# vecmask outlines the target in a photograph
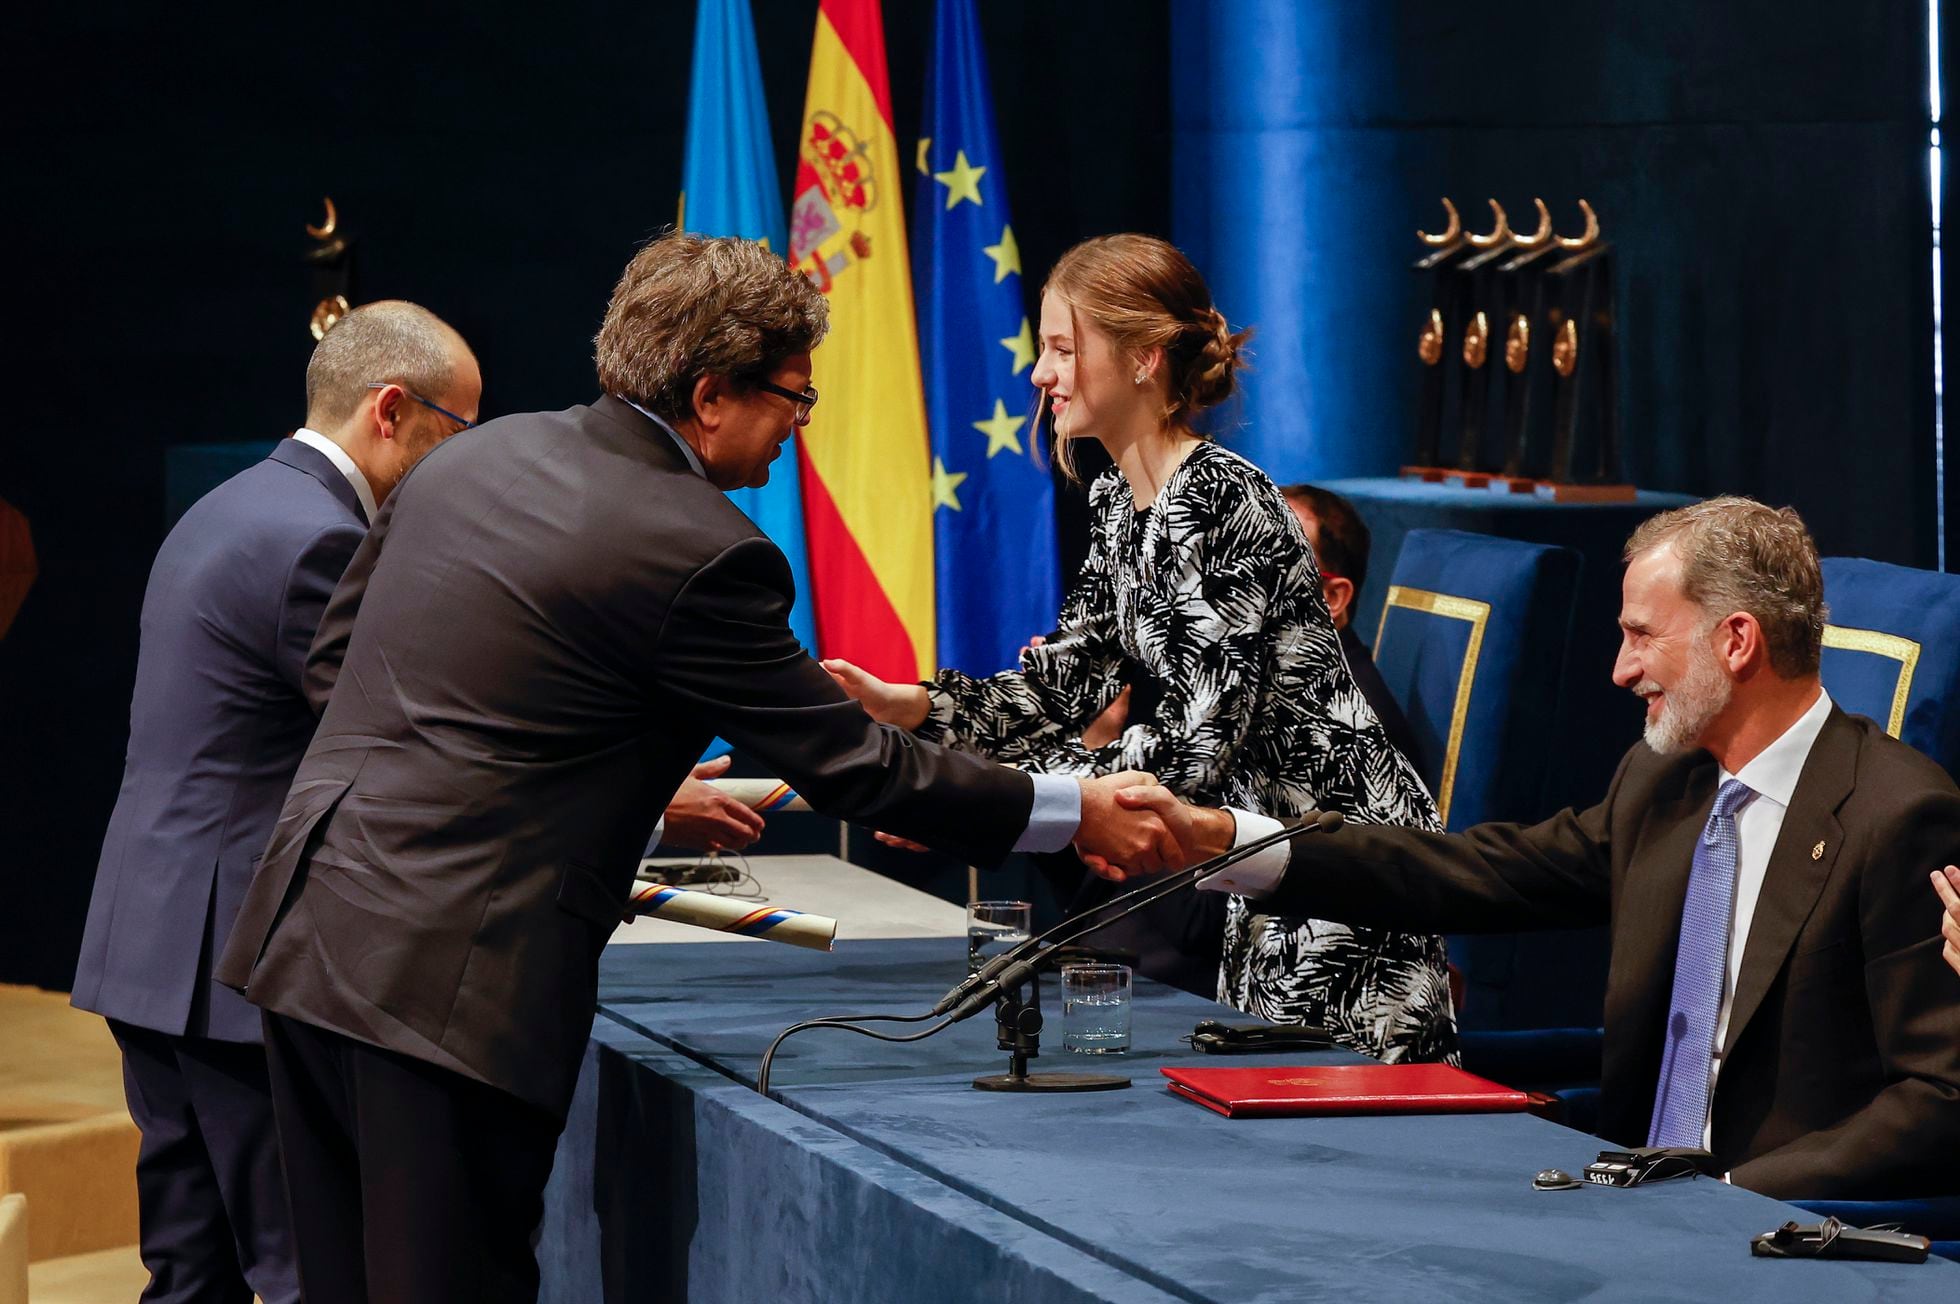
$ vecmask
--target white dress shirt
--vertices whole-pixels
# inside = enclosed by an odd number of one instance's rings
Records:
[[[1712,1102],[1728,1028],[1732,1000],[1749,931],[1770,858],[1803,768],[1833,704],[1820,688],[1816,701],[1776,740],[1734,774],[1721,768],[1717,784],[1736,778],[1757,794],[1736,815],[1738,838],[1737,872],[1722,995],[1717,1017],[1707,1099]],[[1704,1121],[1703,1142],[1706,1149],[1712,1142],[1712,1109],[1710,1119]]]
[[[1738,860],[1722,996],[1717,1018],[1708,1097],[1712,1102],[1742,957],[1768,865],[1798,780],[1833,705],[1821,687],[1815,701],[1787,730],[1735,774],[1721,768],[1716,785],[1737,778],[1756,794],[1737,813]],[[1199,884],[1202,889],[1231,891],[1255,898],[1270,894],[1285,874],[1290,858],[1290,843],[1282,842]],[[1238,846],[1282,828],[1281,823],[1266,816],[1235,811]],[[1705,1148],[1711,1143],[1712,1119],[1704,1121],[1703,1138]]]
[[[291,437],[321,452],[351,484],[364,510],[369,526],[374,523],[377,513],[377,504],[367,479],[345,450],[332,440],[309,428],[300,428]]]

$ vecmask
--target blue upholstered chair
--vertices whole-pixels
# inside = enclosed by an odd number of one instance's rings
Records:
[[[1374,655],[1385,682],[1404,708],[1417,741],[1414,761],[1451,831],[1489,820],[1534,821],[1550,813],[1562,682],[1582,563],[1575,551],[1455,531],[1418,529],[1404,537],[1375,637]],[[1460,1014],[1467,1064],[1500,1080],[1546,1089],[1597,1081],[1605,948],[1597,932],[1482,936],[1452,938],[1451,957],[1464,975],[1468,993]]]
[[[1867,716],[1953,772],[1960,772],[1960,576],[1913,569],[1864,559],[1835,557],[1822,559],[1825,596],[1830,608],[1821,666],[1824,685],[1836,703],[1849,712]]]
[[[1459,531],[1419,529],[1408,531],[1396,561],[1374,642],[1374,657],[1384,680],[1403,707],[1416,741],[1415,763],[1451,831],[1492,819],[1534,819],[1544,814],[1567,645],[1582,564],[1578,553],[1566,548],[1501,539]]]

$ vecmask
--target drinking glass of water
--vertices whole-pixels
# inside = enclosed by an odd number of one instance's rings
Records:
[[[1063,1003],[1064,1050],[1087,1054],[1109,1054],[1129,1051],[1131,1043],[1131,969],[1125,965],[1110,963],[1084,963],[1064,966],[1061,971]]]
[[[1024,901],[974,901],[967,905],[968,974],[975,973],[988,962],[1030,938],[1031,904]]]

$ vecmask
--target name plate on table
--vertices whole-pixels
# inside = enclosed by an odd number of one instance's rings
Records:
[[[1436,1064],[1320,1066],[1250,1066],[1223,1068],[1161,1068],[1172,1092],[1229,1118],[1248,1117],[1525,1112],[1531,1103],[1528,1093],[1508,1088],[1453,1067]]]

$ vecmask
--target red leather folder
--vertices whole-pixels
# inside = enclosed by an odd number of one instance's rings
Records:
[[[1211,1068],[1161,1068],[1171,1091],[1227,1117],[1522,1112],[1530,1105],[1527,1093],[1508,1088],[1449,1066],[1437,1064],[1303,1066],[1264,1065]]]

